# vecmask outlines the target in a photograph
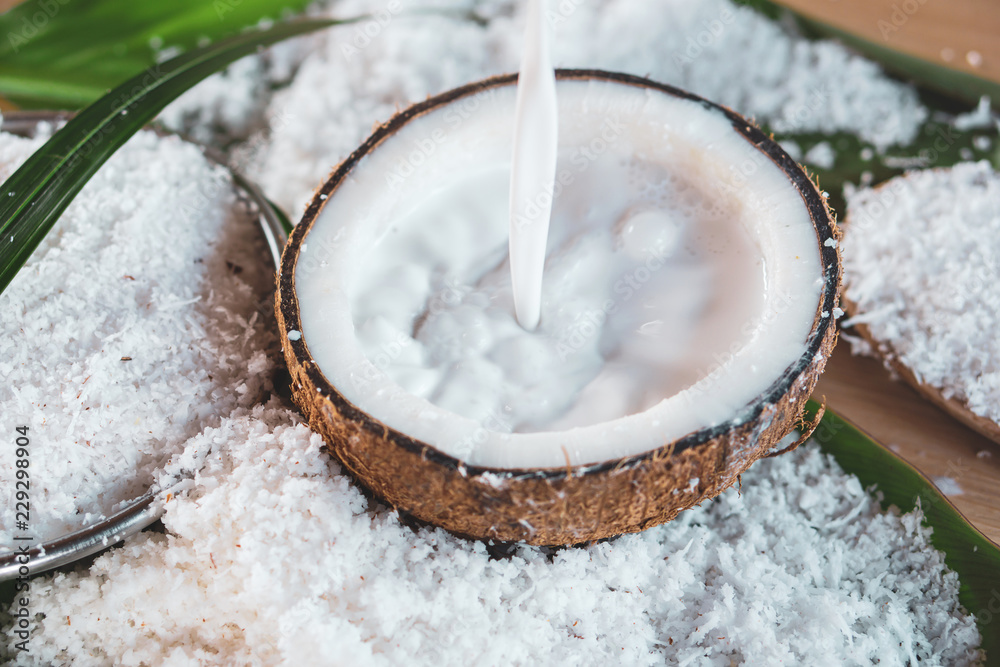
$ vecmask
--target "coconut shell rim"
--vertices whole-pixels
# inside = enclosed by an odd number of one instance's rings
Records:
[[[920,381],[913,370],[901,361],[893,345],[874,336],[866,323],[849,324],[870,346],[874,357],[894,372],[924,399],[939,408],[955,420],[996,444],[1000,444],[1000,424],[971,410],[964,401],[945,398],[941,388]],[[857,304],[846,297],[846,284],[840,299],[846,313],[851,317],[855,316],[859,313]]]
[[[640,87],[698,103],[708,110],[723,113],[736,131],[774,163],[796,187],[804,201],[817,238],[824,282],[823,292],[804,352],[766,389],[731,418],[714,426],[703,428],[639,454],[599,462],[554,468],[502,468],[469,464],[385,424],[347,400],[324,375],[309,353],[304,334],[296,340],[288,340],[288,330],[302,331],[295,281],[295,271],[302,243],[333,193],[361,159],[410,121],[441,106],[482,91],[516,83],[518,74],[498,75],[455,88],[407,107],[379,126],[364,142],[339,164],[317,190],[285,246],[277,278],[276,305],[282,343],[318,390],[347,419],[361,423],[363,428],[425,459],[466,476],[493,474],[508,480],[538,479],[555,480],[634,467],[653,459],[710,443],[741,425],[758,420],[767,405],[776,403],[792,389],[796,381],[814,365],[816,356],[833,345],[826,340],[835,334],[835,320],[832,314],[838,303],[842,266],[837,243],[841,235],[826,200],[803,168],[776,142],[753,123],[728,108],[676,87],[633,75],[596,69],[556,69],[556,78],[560,81],[600,80]]]
[[[867,323],[849,324],[871,347],[873,356],[900,376],[905,382],[921,396],[962,424],[995,443],[1000,444],[1000,424],[971,410],[965,402],[945,397],[941,388],[920,381],[914,371],[900,360],[898,352],[891,343],[878,339],[871,331]],[[841,286],[840,301],[849,318],[859,314],[859,305],[848,297],[849,283],[845,281]],[[897,179],[906,178],[906,174],[900,174],[878,184],[871,189],[878,191],[886,188]],[[845,232],[850,226],[850,217],[845,212],[845,219],[840,228]],[[949,167],[934,167],[928,171],[946,171]]]

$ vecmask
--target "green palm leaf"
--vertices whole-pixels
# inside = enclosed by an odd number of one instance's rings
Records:
[[[0,188],[0,286],[0,293],[4,290],[75,196],[105,161],[136,132],[155,117],[164,107],[198,82],[236,60],[261,48],[290,37],[344,22],[335,20],[303,20],[279,24],[269,29],[241,34],[190,52],[150,68],[115,88],[75,117],[27,160]]]
[[[924,123],[919,134],[909,145],[891,147],[882,153],[849,132],[775,132],[774,137],[780,141],[790,140],[797,143],[804,153],[820,142],[828,142],[835,151],[835,163],[829,166],[806,165],[830,195],[829,202],[834,210],[842,213],[846,210],[843,187],[846,183],[861,184],[864,174],[876,185],[913,168],[938,168],[949,167],[961,161],[987,159],[996,168],[1000,168],[1000,134],[997,127],[960,130],[933,113],[932,118]],[[878,62],[889,70],[917,84],[923,101],[932,112],[945,112],[946,119],[961,101],[975,103],[985,94],[995,100],[1000,99],[1000,84],[871,42],[849,32],[802,15],[771,0],[741,0],[741,4],[748,6],[771,19],[790,18],[807,37],[836,39]],[[873,157],[862,158],[869,151]]]
[[[822,167],[810,164],[805,164],[829,195],[829,202],[834,211],[842,214],[847,211],[843,185],[861,183],[866,173],[874,185],[904,173],[909,168],[946,168],[962,161],[987,160],[996,168],[1000,168],[1000,135],[995,127],[971,130],[958,130],[947,122],[931,120],[924,123],[918,136],[908,146],[894,146],[881,153],[852,134],[844,132],[829,134],[818,132],[774,132],[774,138],[780,141],[789,140],[796,142],[804,153],[821,142],[828,142],[834,150],[835,159],[832,165]],[[866,148],[870,153],[869,159],[864,158]]]
[[[0,94],[26,108],[80,108],[98,99],[114,86],[155,64],[159,50],[165,48],[187,51],[204,43],[235,34],[267,17],[278,19],[285,13],[302,11],[309,0],[171,0],[167,2],[108,2],[104,0],[33,0],[21,4],[0,16]]]
[[[926,522],[933,530],[931,540],[935,547],[944,552],[947,565],[958,574],[960,582],[960,599],[967,611],[976,615],[987,656],[987,664],[1000,664],[1000,548],[975,528],[923,474],[886,448],[880,445],[847,420],[828,410],[811,438],[833,457],[844,470],[857,476],[865,487],[875,487],[882,493],[884,506],[896,506],[906,513],[919,504],[924,513]],[[818,407],[815,401],[808,401],[807,420],[814,416]]]

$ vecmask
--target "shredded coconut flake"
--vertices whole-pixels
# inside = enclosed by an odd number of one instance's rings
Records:
[[[186,441],[239,406],[254,405],[270,382],[271,359],[264,351],[273,338],[268,322],[270,269],[251,219],[237,202],[227,171],[209,164],[194,145],[143,131],[115,155],[86,186],[0,298],[0,429],[12,434],[16,426],[28,425],[31,443],[31,531],[36,540],[50,539],[112,513],[121,503],[147,492],[158,466],[184,450]],[[0,448],[0,467],[10,498],[0,509],[0,550],[10,549],[15,525],[14,485],[15,447]],[[41,144],[0,132],[0,178],[5,178]]]
[[[932,479],[934,483],[942,493],[948,496],[953,496],[962,495],[964,492],[960,485],[954,478],[946,476],[937,476]]]
[[[796,664],[967,665],[979,658],[976,623],[957,605],[958,580],[931,545],[919,514],[883,513],[855,477],[845,475],[813,445],[758,464],[744,475],[742,490],[733,489],[661,527],[586,547],[555,551],[517,546],[507,558],[492,558],[483,542],[468,542],[436,529],[406,527],[393,512],[371,504],[321,451],[322,440],[273,403],[229,418],[193,440],[206,454],[189,491],[166,504],[166,535],[147,532],[99,558],[89,569],[33,581],[31,595],[35,624],[30,652],[17,655],[21,665],[48,665],[86,656],[86,664],[187,664],[351,665],[524,664]]]
[[[953,125],[959,130],[964,131],[975,129],[993,128],[995,122],[991,108],[991,101],[989,96],[982,96],[979,101],[976,108],[967,113],[956,116],[953,121]]]
[[[836,154],[831,144],[826,141],[822,141],[811,147],[802,160],[807,164],[826,169],[833,167],[836,159]]]
[[[553,55],[556,66],[618,70],[682,87],[765,123],[776,131],[852,132],[881,149],[913,140],[927,115],[913,88],[888,78],[877,65],[833,42],[805,40],[756,12],[726,0],[598,0],[552,3]],[[371,39],[358,38],[359,25],[336,28],[317,36],[291,85],[271,98],[269,117],[279,119],[291,116],[294,122],[272,122],[272,141],[260,154],[255,175],[274,199],[289,211],[301,211],[319,181],[369,134],[374,121],[385,121],[400,107],[473,80],[518,69],[526,3],[480,2],[476,10],[491,18],[485,29],[470,21],[444,17],[394,18]],[[354,0],[334,4],[334,14],[342,16],[384,9],[384,0]]]
[[[995,422],[1000,421],[1000,341],[995,334],[1000,320],[1000,178],[986,162],[959,164],[950,169],[915,172],[899,177],[876,189],[864,189],[848,192],[848,221],[844,245],[846,296],[859,307],[853,321],[866,323],[873,337],[885,346],[885,353],[911,369],[920,381],[940,390],[945,397],[963,402],[973,412]]]

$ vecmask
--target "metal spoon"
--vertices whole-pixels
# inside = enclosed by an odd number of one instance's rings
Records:
[[[149,492],[133,500],[121,510],[103,520],[21,552],[14,551],[0,554],[0,581],[38,574],[79,560],[103,550],[137,533],[159,519],[163,512],[162,504],[155,502],[155,494]],[[206,159],[229,170],[240,199],[252,205],[257,211],[257,221],[264,234],[275,268],[280,265],[281,253],[287,239],[287,235],[279,217],[272,205],[257,186],[227,165],[220,153],[208,148],[203,148]],[[3,115],[2,131],[29,137],[33,136],[41,122],[59,123],[70,119],[70,113],[44,112],[8,112]],[[27,555],[28,575],[22,574],[20,568],[25,565],[17,559]]]

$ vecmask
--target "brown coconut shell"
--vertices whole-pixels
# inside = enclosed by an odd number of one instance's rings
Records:
[[[873,354],[889,369],[921,395],[951,416],[982,435],[1000,444],[1000,425],[971,411],[965,402],[952,398],[946,398],[940,388],[921,382],[913,371],[899,360],[899,356],[890,344],[873,336],[869,327],[862,322],[850,326],[852,331],[856,332],[869,344]],[[841,298],[845,312],[852,318],[860,312],[857,304],[846,298],[846,286]]]
[[[837,248],[824,242],[840,236],[825,199],[807,175],[778,144],[740,115],[684,91],[635,76],[592,70],[559,70],[559,80],[605,80],[649,89],[698,102],[729,117],[735,130],[776,164],[799,189],[814,224],[824,272],[824,287],[804,354],[744,411],[742,419],[699,430],[640,455],[584,466],[536,469],[495,469],[469,465],[390,427],[348,402],[323,374],[310,357],[307,336],[289,341],[287,331],[302,331],[294,274],[301,248],[320,212],[358,161],[410,121],[441,106],[494,87],[514,85],[517,75],[498,76],[450,91],[409,107],[381,126],[337,168],[317,192],[284,250],[276,297],[277,320],[292,381],[292,395],[311,427],[323,436],[329,450],[360,483],[389,504],[416,517],[464,536],[541,545],[573,544],[646,529],[674,518],[678,513],[728,489],[753,462],[769,454],[782,438],[795,428],[837,339],[832,312],[837,307],[842,263]]]
[[[971,411],[965,402],[957,399],[945,397],[941,388],[920,381],[913,370],[900,361],[899,355],[888,342],[877,339],[865,323],[852,324],[850,328],[864,339],[869,345],[873,354],[881,361],[885,367],[894,373],[922,396],[954,418],[984,436],[1000,444],[1000,425]],[[855,317],[860,311],[858,305],[847,297],[848,285],[844,284],[841,289],[841,297],[842,307],[849,317]],[[843,224],[843,231],[849,229],[850,219],[849,214]],[[876,190],[886,187],[891,180],[876,186]]]

